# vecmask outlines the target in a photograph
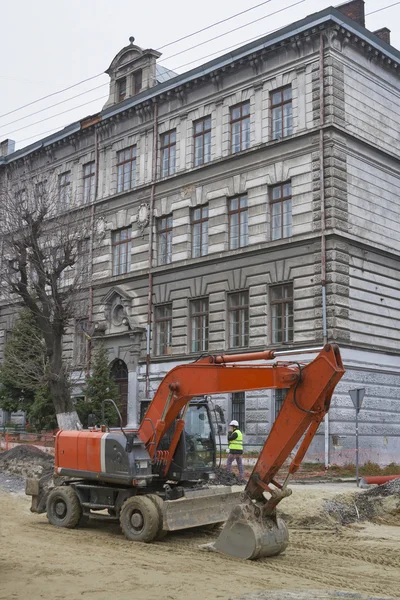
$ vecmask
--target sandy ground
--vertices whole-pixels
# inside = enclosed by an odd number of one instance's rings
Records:
[[[371,598],[383,597],[400,598],[400,528],[392,525],[360,524],[345,527],[317,521],[318,530],[311,527],[311,516],[317,512],[323,498],[330,498],[338,493],[337,486],[299,486],[285,503],[285,512],[291,515],[291,542],[285,553],[280,556],[255,562],[242,562],[199,550],[197,545],[213,540],[213,533],[187,531],[168,536],[161,542],[146,545],[128,542],[120,533],[118,525],[93,522],[85,529],[66,530],[49,525],[45,515],[30,514],[28,497],[0,489],[0,598],[10,600],[78,600],[163,600],[234,599],[252,593],[251,598],[272,598],[277,596],[256,593],[274,590],[289,590],[303,593],[299,595],[284,594],[278,598],[327,598],[330,591],[351,591],[366,594]],[[306,525],[305,514],[310,516],[310,527]],[[325,590],[315,596],[310,590]]]

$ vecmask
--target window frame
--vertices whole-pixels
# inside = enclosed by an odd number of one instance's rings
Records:
[[[132,239],[132,227],[125,227],[112,231],[112,276],[115,277],[129,273],[131,269],[131,261]],[[127,245],[126,258],[124,266],[125,270],[121,272],[120,253],[120,249],[122,245]],[[116,237],[126,231],[128,235],[127,239],[120,240],[122,239],[116,240]],[[118,248],[118,272],[115,272],[115,254],[117,251]]]
[[[117,88],[117,103],[121,102],[126,99],[127,95],[127,78],[126,76],[124,77],[120,77],[120,78],[116,80]],[[124,83],[124,90],[123,92],[121,91],[122,87],[122,83]]]
[[[250,148],[250,115],[251,117],[250,108],[251,108],[249,99],[248,100],[230,107],[230,146],[231,154],[234,154]],[[233,125],[236,123],[241,123],[240,128],[240,140],[239,149],[235,150],[233,144],[234,140],[233,129]],[[248,125],[249,135],[248,146],[243,147],[243,136],[242,123],[246,120],[248,120]],[[240,108],[240,114],[239,118],[233,118],[233,110]],[[247,115],[243,115],[243,109],[244,105],[249,107],[249,112]]]
[[[139,94],[142,90],[143,86],[143,73],[142,69],[139,69],[132,74],[132,83],[133,91],[134,95],[135,95]]]
[[[87,317],[76,319],[75,324],[74,351],[74,361],[75,365],[85,365],[87,360],[88,354],[88,339],[85,335],[84,330],[82,324],[86,324],[86,330],[88,329],[89,321]]]
[[[94,199],[95,185],[95,173],[96,165],[95,161],[90,161],[83,165],[83,203],[86,204],[92,203]],[[85,169],[90,166],[90,172],[86,174]]]
[[[207,164],[211,161],[211,139],[212,123],[212,119],[211,115],[209,115],[193,121],[193,134],[194,156],[194,162],[193,160],[194,167],[201,166]],[[202,137],[201,147],[202,151],[201,154],[201,158],[200,162],[197,162],[196,149],[196,139]],[[209,134],[210,139],[209,146],[209,155],[208,160],[205,160],[205,134]],[[202,123],[202,132],[196,132],[196,126]],[[209,120],[210,124],[208,129],[205,129],[205,122]]]
[[[271,317],[270,318],[271,343],[274,344],[294,343],[294,289],[293,282],[286,282],[269,286],[269,300]],[[291,316],[292,322],[292,328],[287,330],[290,335],[286,335],[284,326],[282,326],[282,330],[280,331],[274,328],[274,321],[280,318],[283,324],[286,318],[290,319]],[[279,288],[282,288],[282,292],[283,298],[273,299],[273,292]],[[284,306],[290,304],[291,304],[291,312],[289,315],[285,315]],[[282,308],[279,315],[274,316],[274,306],[281,306]],[[291,296],[284,297],[284,292],[285,288],[291,288]],[[283,340],[276,340],[280,333]]]
[[[243,433],[245,433],[246,425],[246,395],[245,390],[241,392],[235,392],[231,393],[231,419],[237,420],[239,424],[239,430]],[[238,411],[233,408],[235,407],[239,407]]]
[[[202,297],[200,298],[195,298],[190,300],[189,311],[189,352],[193,353],[204,352],[208,352],[209,340],[209,297]],[[193,321],[200,320],[200,323],[197,327],[195,323],[195,331],[200,331],[199,340],[193,336]],[[200,303],[200,309],[196,311],[193,310],[195,303]],[[194,348],[194,344],[199,344],[200,348]],[[204,302],[206,306],[203,305]],[[205,333],[202,331],[205,330]]]
[[[191,209],[191,258],[200,258],[208,255],[208,245],[209,223],[209,204],[204,204]],[[199,250],[199,254],[197,255],[194,250],[195,248],[194,244],[195,236],[194,230],[196,225],[199,225],[199,235],[200,242],[198,246]],[[200,218],[196,219],[194,215],[196,210],[200,210]],[[203,245],[203,237],[205,233],[207,237],[207,242]],[[207,215],[203,217],[203,212],[205,210],[207,211]],[[204,223],[206,223],[206,232],[204,230]],[[206,245],[206,251],[202,251],[205,245]]]
[[[249,245],[248,226],[248,197],[247,193],[237,196],[228,199],[228,228],[229,250],[237,250],[241,248],[247,247]],[[237,237],[238,243],[237,247],[233,247],[232,242],[232,238],[231,231],[232,229],[231,218],[234,214],[238,214],[238,235]],[[247,213],[246,225],[247,227],[246,239],[246,243],[242,245],[241,242],[241,230],[242,226],[240,216],[241,213]],[[232,209],[231,206],[236,199],[238,202],[238,209]],[[246,206],[242,208],[240,206],[242,198],[246,198]]]
[[[171,212],[169,215],[162,216],[157,218],[156,224],[157,244],[157,266],[163,266],[172,263],[172,249],[173,227],[173,216]],[[166,249],[164,254],[161,254],[160,250],[161,242],[161,235],[166,235],[165,249]],[[165,222],[165,227],[161,227],[164,220]],[[162,260],[162,256],[165,256],[165,260]]]
[[[293,207],[292,198],[292,186],[290,180],[276,185],[270,186],[269,190],[270,210],[270,229],[271,241],[273,241],[290,238],[293,234],[293,216],[292,211]],[[277,204],[281,204],[280,217],[281,220],[280,237],[274,237],[273,233],[275,228],[273,226],[273,209],[272,207]],[[284,210],[283,212],[284,203],[289,200],[291,201],[290,216],[291,214],[290,231],[290,235],[284,235]],[[277,200],[273,198],[273,191],[278,188],[280,188],[280,196]],[[284,186],[288,185],[290,186],[290,194],[286,196],[283,195]]]
[[[230,292],[227,299],[228,319],[228,346],[230,349],[239,348],[245,348],[249,346],[250,331],[249,308],[250,310],[249,295],[249,290],[240,290],[238,291]],[[232,326],[231,315],[237,312],[237,320],[235,324],[237,325],[239,330],[242,328],[242,323],[247,324],[245,332],[237,335],[239,343],[235,345],[232,341],[234,336],[231,333],[231,328]],[[247,297],[247,303],[242,303],[231,307],[232,298],[236,296],[240,296],[245,293]]]
[[[172,302],[160,304],[155,306],[154,315],[154,327],[155,341],[154,352],[155,356],[167,356],[172,354]],[[165,323],[167,324],[167,329],[169,326],[169,331],[165,332],[164,330],[164,340],[163,345],[161,348],[159,334],[160,336],[160,325]],[[167,316],[159,316],[158,311],[164,308],[170,308],[170,314]],[[169,337],[170,345],[167,345],[168,339],[168,335]],[[171,350],[168,353],[168,348]]]
[[[279,414],[282,408],[284,402],[286,398],[289,388],[277,388],[273,390],[273,407],[274,421],[275,421]],[[281,396],[282,393],[283,397],[278,397],[276,396]]]
[[[160,163],[161,173],[161,177],[167,177],[175,174],[177,170],[176,165],[176,156],[177,138],[177,134],[176,129],[172,129],[164,133],[160,134],[160,150],[161,158]],[[168,166],[166,170],[164,168],[164,152],[168,150],[168,157],[167,162]],[[174,164],[171,169],[171,149],[174,149]],[[171,135],[175,135],[175,138],[173,142],[171,142]],[[168,143],[165,143],[165,140],[168,135]]]
[[[68,208],[70,204],[71,200],[71,169],[60,174],[58,179],[58,183],[59,201],[63,206],[64,208]]]
[[[126,192],[136,187],[137,177],[137,145],[133,145],[117,152],[117,193],[121,193]],[[129,187],[125,187],[125,176],[126,172],[130,173],[129,174]],[[128,171],[126,171],[125,165],[131,165]],[[125,158],[125,156],[128,151],[131,155]],[[121,175],[121,182],[122,186],[120,189],[120,173]],[[124,156],[123,160],[120,160],[120,155]]]
[[[271,119],[271,139],[274,140],[283,138],[293,134],[293,103],[292,84],[291,84],[275,89],[270,92]],[[273,110],[279,107],[281,108],[281,123],[282,123],[280,135],[278,136],[274,130],[274,125]],[[284,105],[290,104],[292,109],[291,113],[292,121],[290,132],[289,131],[285,133],[284,112]],[[291,90],[291,96],[289,100],[284,100],[284,92],[289,89]],[[280,102],[276,103],[273,102],[273,96],[280,92],[281,98]]]

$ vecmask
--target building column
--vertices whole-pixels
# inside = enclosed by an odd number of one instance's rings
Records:
[[[131,343],[130,352],[130,362],[128,374],[128,426],[131,427],[137,428],[138,424],[138,416],[139,412],[138,399],[138,389],[137,372],[138,362],[140,355],[141,340],[145,330],[141,327],[136,327],[131,331],[129,335]]]

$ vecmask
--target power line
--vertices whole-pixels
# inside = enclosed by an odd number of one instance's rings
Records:
[[[99,74],[89,78],[81,81],[73,85],[43,97],[23,106],[13,110],[0,116],[0,118],[4,117],[10,114],[14,113],[40,101],[58,94],[68,90],[81,84],[96,78],[103,74]],[[6,127],[14,123],[39,113],[44,112],[49,109],[64,103],[74,98],[81,96],[94,90],[98,89],[103,86],[97,86],[93,88],[70,98],[51,105],[50,106],[20,118],[0,126],[0,128]],[[218,36],[217,36],[198,45],[199,46],[203,45],[220,37],[222,37],[249,25],[260,20],[262,20],[268,17],[288,9],[298,4],[305,2],[307,0],[300,0],[293,4],[278,10],[252,22],[243,25]],[[253,9],[248,9],[224,20],[225,21],[250,11]],[[192,48],[187,49],[168,57],[171,58],[192,49]],[[254,9],[267,3],[267,1],[270,2],[271,0],[266,1],[253,7]],[[195,32],[185,37],[189,37],[200,32]],[[257,39],[258,35],[253,39]],[[172,42],[167,45],[170,45],[174,42]],[[14,132],[19,131],[19,130],[14,130]],[[203,60],[201,58],[197,60]],[[212,26],[207,27],[211,28]],[[29,127],[29,125],[26,126]]]
[[[169,57],[170,58],[176,56],[194,48],[205,44],[218,38],[238,30],[247,26],[253,23],[288,9],[298,4],[305,2],[305,0],[300,0],[295,3],[281,9],[254,21],[243,25],[206,41],[193,47],[178,53]],[[203,56],[179,66],[173,68],[173,70],[182,68],[191,64],[198,62],[207,58],[218,54],[222,54],[228,50],[243,45],[261,37],[258,34],[257,36],[243,41],[210,54]],[[38,113],[43,112],[55,106],[57,106],[75,98],[83,95],[99,88],[103,87],[104,86],[98,86],[72,97],[68,99],[52,105],[44,109],[37,111],[26,116],[6,124],[6,126]],[[95,78],[101,75],[100,73],[99,75],[92,77],[77,83],[69,87],[49,95],[43,98],[50,97],[56,94],[61,92],[72,88],[85,82]],[[400,4],[400,1],[384,7],[383,7],[371,12],[366,14],[366,16],[377,13]],[[26,126],[26,128],[40,123],[70,111],[64,111],[62,112],[47,118]],[[73,110],[102,99],[103,98],[99,98],[78,106],[68,110]],[[226,19],[229,20],[234,17],[249,11],[250,9],[247,10]],[[267,35],[276,31],[282,27],[280,27],[270,31],[263,35]],[[23,140],[19,140],[19,143],[33,138],[38,136],[31,136],[30,138],[26,138]],[[49,133],[58,129],[57,128],[37,135],[44,135],[45,133]],[[198,33],[203,30],[199,31],[184,37],[190,37]],[[252,8],[256,8],[267,2],[264,2]],[[20,108],[5,114],[11,114],[11,113],[21,109]],[[25,128],[25,127],[14,131],[9,133],[13,133]],[[28,104],[24,106],[28,106],[33,103]],[[172,42],[167,45],[170,45],[174,42]],[[104,84],[105,88],[105,86],[109,84]],[[212,26],[207,27],[211,28]],[[217,25],[218,23],[214,24]],[[39,100],[35,101],[38,102]]]
[[[1,115],[0,114],[0,118],[7,116],[28,107],[41,101],[54,96],[62,93],[80,85],[86,82],[97,78],[103,75],[103,72],[80,81],[67,87],[37,99],[31,102],[10,111]],[[255,6],[235,14],[227,18],[196,31],[183,37],[168,43],[160,47],[159,49],[167,47],[185,39],[192,37],[197,34],[209,29],[217,25],[230,20],[234,18],[257,8],[267,3],[272,0],[266,0],[266,1]],[[400,1],[365,14],[368,16],[377,13],[400,4]],[[88,93],[93,90],[98,88],[94,88],[83,93]],[[58,104],[52,105],[48,108],[55,106],[62,103],[56,103]],[[192,61],[192,63],[185,63],[187,64],[191,64],[198,61]],[[287,10],[285,8],[280,10]],[[213,56],[211,54],[207,56]],[[201,58],[197,60],[203,60]],[[176,54],[172,56],[176,56]],[[12,123],[16,121],[10,122]]]
[[[371,12],[365,14],[367,15],[364,16],[369,16],[369,15],[377,13],[392,7],[400,4],[400,1],[398,1],[393,4],[386,6]]]
[[[16,130],[11,131],[3,135],[6,137],[12,134],[25,129],[44,122],[56,117],[67,113],[92,103],[92,102],[96,102],[100,100],[106,99],[108,96],[105,96],[91,100],[87,102],[71,108],[56,114],[45,118],[35,122],[28,125],[26,125]]]
[[[15,123],[23,120],[40,113],[70,101],[74,99],[84,95],[90,92],[104,87],[108,87],[110,85],[108,84],[103,84],[90,89],[69,98],[53,104],[47,107],[31,113],[23,117],[14,120],[3,125],[0,125],[0,129],[8,126]]]
[[[37,103],[41,101],[54,96],[69,90],[88,81],[95,79],[103,75],[105,73],[101,73],[94,76],[87,78],[76,83],[63,89],[49,94],[31,102],[24,105],[6,113],[0,115],[0,118],[7,116],[25,108]]]
[[[252,21],[248,23],[244,24],[229,31],[218,35],[205,41],[200,43],[181,51],[174,54],[164,59],[164,61],[169,60],[174,57],[187,52],[193,49],[197,48],[210,42],[225,36],[229,34],[244,28],[255,23],[263,20],[267,18],[275,15],[283,11],[305,2],[307,0],[298,0],[298,1],[286,7],[279,9],[260,18]]]
[[[242,11],[231,16],[214,23],[201,29],[187,35],[178,39],[163,45],[156,50],[160,50],[175,44],[212,28],[235,18],[253,10],[262,6],[272,1],[273,0],[265,0],[265,1],[248,9]]]

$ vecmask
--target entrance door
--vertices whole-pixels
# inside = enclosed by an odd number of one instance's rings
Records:
[[[122,418],[122,424],[124,427],[127,423],[128,407],[128,369],[126,364],[124,361],[117,359],[112,363],[111,368],[111,373],[118,387],[120,398],[120,410]]]

